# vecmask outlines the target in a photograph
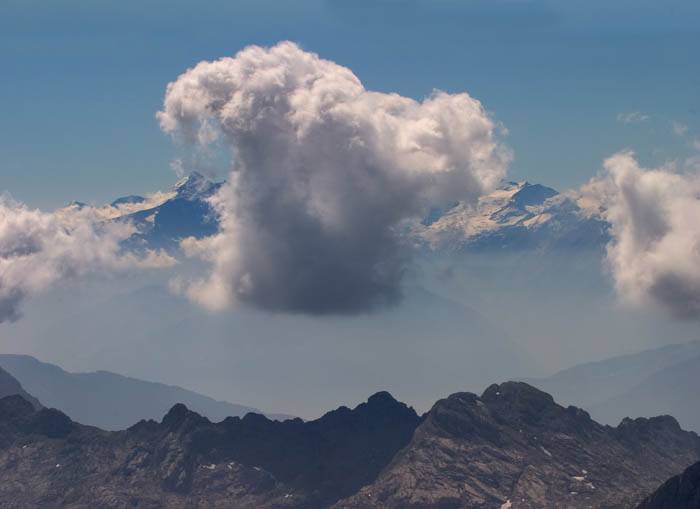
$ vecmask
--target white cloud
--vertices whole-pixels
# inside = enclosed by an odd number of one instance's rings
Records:
[[[643,114],[638,111],[627,113],[619,113],[617,116],[617,121],[624,124],[639,123],[648,121],[651,118],[647,115]]]
[[[607,257],[615,282],[616,289],[626,302],[637,305],[651,303],[660,304],[677,316],[688,318],[700,318],[700,176],[696,174],[678,174],[666,169],[647,169],[640,167],[632,152],[621,152],[607,159],[604,164],[609,196],[606,217],[611,224],[612,240],[608,247]]]
[[[393,230],[400,222],[423,213],[428,205],[454,201],[472,201],[495,186],[504,175],[511,154],[494,137],[495,124],[478,101],[466,94],[449,94],[437,91],[421,102],[397,95],[368,91],[351,71],[286,41],[271,48],[249,47],[232,57],[199,64],[168,85],[163,111],[157,114],[162,129],[194,145],[205,146],[221,139],[233,153],[233,171],[227,183],[211,201],[220,216],[221,234],[198,241],[190,239],[182,243],[187,252],[212,264],[209,276],[185,287],[189,297],[214,310],[239,302],[266,309],[312,313],[356,312],[398,300],[408,256]]]
[[[43,292],[64,280],[113,271],[121,271],[130,269],[169,266],[176,261],[163,252],[147,251],[143,257],[130,253],[122,253],[119,243],[134,232],[132,225],[115,222],[103,222],[100,215],[93,209],[86,207],[82,209],[64,209],[59,213],[48,213],[30,209],[5,197],[0,197],[0,322],[17,319],[20,315],[20,303],[26,296]]]
[[[688,130],[688,126],[684,124],[674,121],[672,121],[672,128],[675,134],[679,136],[684,136]]]
[[[166,192],[158,191],[146,195],[143,201],[133,202],[125,202],[114,205],[106,205],[99,207],[88,207],[88,209],[97,218],[104,221],[121,217],[145,210],[151,209],[161,205],[168,200],[176,196],[177,192]],[[65,221],[70,221],[81,215],[76,216],[74,213],[85,206],[74,203],[56,211],[55,214]]]

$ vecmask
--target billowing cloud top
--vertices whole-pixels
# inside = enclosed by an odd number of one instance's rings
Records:
[[[474,200],[495,186],[504,176],[510,153],[495,139],[494,124],[478,101],[466,94],[435,92],[421,103],[399,95],[368,91],[349,69],[305,51],[288,41],[267,49],[251,46],[231,58],[199,63],[168,86],[163,110],[157,114],[162,129],[201,147],[223,140],[232,153],[232,173],[228,182],[211,201],[220,215],[221,234],[199,241],[191,239],[184,242],[185,251],[210,262],[213,268],[206,279],[187,283],[184,288],[190,297],[214,310],[239,302],[265,309],[310,313],[353,313],[396,301],[400,296],[400,283],[408,257],[395,234],[395,226],[406,219],[423,213],[429,204]]]
[[[42,292],[61,281],[96,273],[101,274],[135,268],[171,266],[176,261],[163,252],[148,251],[143,257],[121,252],[120,243],[134,232],[133,226],[125,223],[102,221],[99,215],[91,208],[64,210],[59,213],[48,213],[37,210],[32,210],[5,197],[0,197],[0,323],[17,319],[20,315],[20,303],[25,296]]]
[[[681,318],[700,318],[700,177],[696,174],[680,174],[664,168],[652,170],[641,168],[631,152],[621,152],[605,160],[608,203],[606,217],[611,223],[612,240],[608,248],[608,259],[618,292],[628,302],[638,305],[649,302],[659,304]]]

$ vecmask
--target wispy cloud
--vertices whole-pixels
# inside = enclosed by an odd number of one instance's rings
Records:
[[[617,116],[617,121],[626,124],[640,123],[648,121],[651,118],[647,115],[643,114],[638,111],[627,113],[619,113]]]
[[[672,128],[674,133],[679,136],[683,136],[687,133],[688,129],[688,126],[679,122],[675,121],[672,121]]]
[[[220,217],[221,233],[210,238],[183,241],[185,252],[211,263],[211,272],[204,280],[175,284],[197,302],[218,310],[236,302],[264,309],[317,314],[360,312],[397,301],[409,257],[394,229],[404,219],[421,215],[429,205],[458,201],[472,201],[495,186],[504,175],[511,154],[495,137],[496,126],[479,102],[468,95],[436,92],[421,103],[409,98],[366,90],[352,71],[286,41],[268,49],[250,46],[233,57],[199,64],[168,85],[163,111],[157,113],[162,129],[200,147],[223,140],[236,156],[228,183],[210,200]]]

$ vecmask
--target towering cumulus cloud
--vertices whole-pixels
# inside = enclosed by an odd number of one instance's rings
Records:
[[[510,153],[495,140],[493,123],[478,101],[467,95],[438,92],[421,102],[393,94],[367,91],[351,71],[286,41],[271,48],[249,47],[231,58],[199,63],[168,86],[163,111],[157,113],[162,129],[189,143],[203,146],[223,142],[232,152],[232,172],[227,184],[211,200],[222,221],[220,234],[198,241],[190,239],[182,243],[187,253],[210,262],[212,269],[207,278],[187,283],[184,288],[190,297],[211,309],[219,309],[238,302],[264,309],[318,314],[359,312],[400,299],[400,284],[408,258],[396,234],[396,226],[406,219],[422,214],[429,204],[473,200],[503,178]]]
[[[631,152],[621,152],[607,159],[604,164],[607,174],[609,207],[607,213],[613,239],[608,247],[608,258],[618,291],[629,303],[640,304],[651,301],[662,305],[679,317],[699,319],[700,315],[700,179],[698,175],[679,174],[666,170],[649,170],[641,168]]]
[[[61,214],[31,210],[0,196],[0,322],[16,320],[20,315],[20,303],[25,296],[43,292],[60,281],[107,271],[170,265],[175,261],[164,253],[149,252],[143,257],[121,252],[119,243],[135,232],[132,226],[122,223],[101,221],[92,209],[65,211]]]

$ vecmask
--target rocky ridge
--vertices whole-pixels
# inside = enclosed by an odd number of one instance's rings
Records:
[[[695,433],[682,431],[674,418],[665,416],[648,419],[624,419],[617,428],[597,424],[585,411],[572,406],[565,408],[556,404],[551,396],[523,383],[510,382],[489,387],[480,397],[470,393],[458,393],[437,402],[417,429],[411,441],[392,461],[376,480],[353,496],[336,504],[335,508],[528,508],[630,508],[671,473],[680,471],[700,455],[700,439]]]
[[[75,423],[56,409],[44,409],[37,412],[20,396],[10,396],[0,401],[0,506],[25,507],[51,506],[102,507],[232,507],[327,507],[340,497],[349,495],[374,478],[400,448],[408,442],[419,420],[414,411],[385,393],[379,393],[352,410],[342,407],[314,421],[271,421],[259,414],[249,414],[243,418],[231,417],[215,424],[179,404],[174,406],[161,422],[142,421],[125,431],[109,432]]]
[[[461,392],[439,401],[422,417],[386,393],[379,393],[352,410],[343,406],[314,421],[271,421],[255,413],[214,423],[178,404],[159,422],[143,420],[125,431],[109,432],[75,423],[56,409],[35,409],[18,395],[0,400],[0,506],[35,507],[43,505],[85,507],[397,508],[525,508],[630,508],[666,479],[700,459],[700,436],[681,430],[674,418],[626,419],[616,428],[595,423],[583,409],[558,406],[549,395],[523,383],[510,382],[489,387],[481,396]]]

